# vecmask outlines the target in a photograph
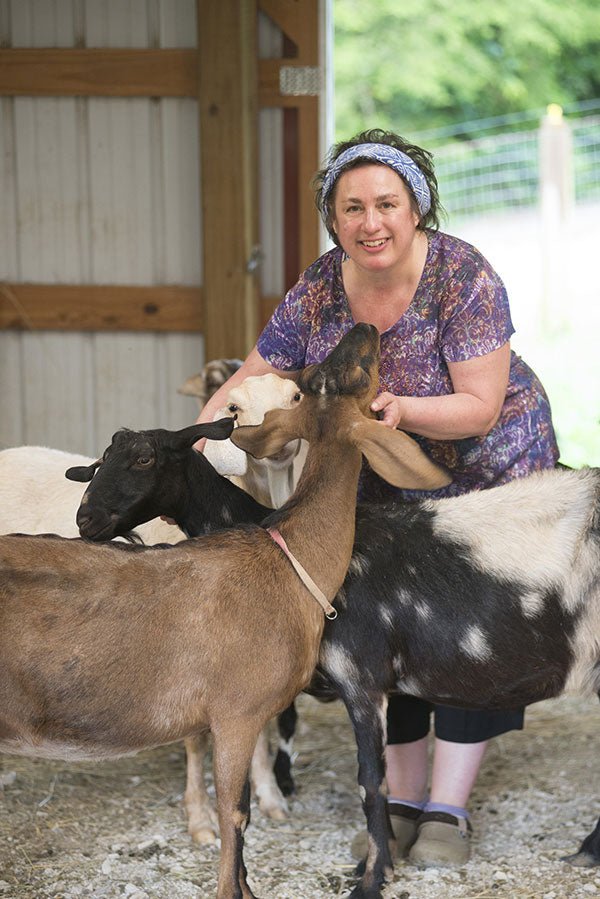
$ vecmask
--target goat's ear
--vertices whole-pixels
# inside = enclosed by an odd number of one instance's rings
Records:
[[[225,440],[230,436],[235,424],[234,418],[226,417],[213,422],[197,424],[188,427],[175,432],[169,432],[169,443],[175,447],[185,448],[190,447],[203,438],[207,438],[213,440]]]
[[[70,480],[78,482],[87,482],[91,481],[96,470],[103,460],[99,459],[89,466],[74,466],[66,470],[65,477]]]
[[[394,486],[407,489],[434,490],[448,485],[452,480],[447,471],[435,463],[425,454],[416,441],[402,431],[389,429],[380,422],[364,419],[356,423],[353,432],[354,441],[366,457],[370,465],[379,476]]]
[[[279,453],[287,443],[303,435],[301,427],[301,422],[304,417],[303,404],[290,410],[277,409],[267,412],[262,423],[256,426],[241,426],[235,429],[231,436],[231,440],[236,446],[257,458],[264,458]]]

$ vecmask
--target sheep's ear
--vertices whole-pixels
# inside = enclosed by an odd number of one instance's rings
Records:
[[[366,457],[370,465],[377,474],[392,485],[406,489],[434,490],[448,485],[452,480],[447,471],[435,463],[425,454],[416,441],[402,431],[390,429],[380,422],[364,419],[356,423],[353,434],[354,441]]]
[[[87,482],[91,481],[96,470],[103,460],[99,459],[89,466],[74,466],[66,470],[65,475],[66,478],[72,481],[79,482]]]
[[[303,406],[301,405],[290,410],[280,409],[271,410],[265,414],[262,424],[255,426],[241,426],[235,429],[231,436],[231,440],[236,446],[257,458],[264,458],[279,453],[288,442],[302,436],[301,422],[304,416]]]

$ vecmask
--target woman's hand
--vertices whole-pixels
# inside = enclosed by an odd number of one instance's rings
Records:
[[[395,395],[389,392],[384,392],[376,397],[371,404],[371,410],[379,414],[379,418],[385,426],[394,429],[398,427],[402,419],[402,398]]]

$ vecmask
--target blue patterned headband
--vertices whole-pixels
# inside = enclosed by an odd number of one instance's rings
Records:
[[[372,160],[377,163],[383,164],[391,168],[407,181],[415,197],[421,215],[425,216],[431,206],[431,197],[429,187],[422,171],[407,154],[390,145],[374,143],[364,143],[351,146],[340,154],[332,164],[325,177],[322,188],[322,196],[324,205],[344,167],[349,163],[359,159]]]

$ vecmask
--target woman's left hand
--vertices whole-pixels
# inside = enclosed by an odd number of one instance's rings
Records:
[[[399,426],[402,419],[402,412],[401,410],[402,398],[395,395],[389,392],[384,392],[376,397],[371,404],[371,410],[378,413],[380,421],[389,428],[394,429]]]

